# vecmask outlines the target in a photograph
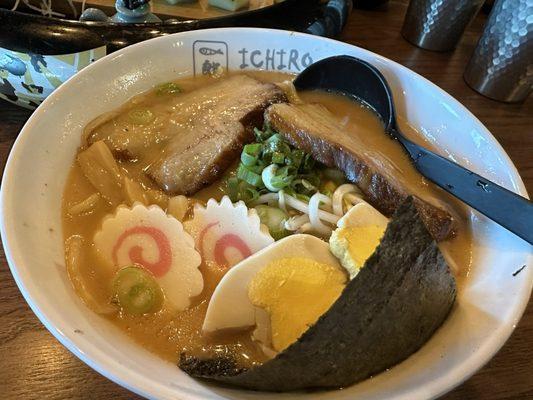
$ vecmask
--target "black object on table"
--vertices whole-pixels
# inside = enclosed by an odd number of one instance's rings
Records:
[[[324,4],[319,0],[286,0],[274,5],[260,9],[236,13],[221,17],[202,19],[175,19],[158,23],[123,24],[119,23],[79,21],[39,16],[0,8],[0,47],[24,53],[30,52],[42,55],[55,55],[77,53],[106,45],[108,53],[141,41],[168,34],[198,29],[235,26],[240,27],[265,27],[300,31],[329,37],[338,35],[345,25],[352,6],[352,0],[330,0]]]

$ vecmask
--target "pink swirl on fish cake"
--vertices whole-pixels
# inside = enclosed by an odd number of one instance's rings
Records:
[[[148,235],[154,242],[158,249],[158,254],[159,258],[155,263],[144,259],[143,254],[143,248],[138,245],[132,246],[128,251],[128,255],[131,262],[142,266],[148,270],[156,277],[162,277],[170,270],[172,262],[172,252],[170,242],[164,232],[157,228],[145,226],[135,226],[124,231],[118,238],[112,250],[113,263],[118,266],[118,252],[125,240],[132,235]]]
[[[234,248],[239,251],[242,257],[241,260],[249,257],[252,253],[251,249],[241,237],[235,234],[227,233],[216,240],[213,253],[215,262],[221,267],[226,268],[230,267],[230,262],[226,257],[225,253],[228,248]],[[218,221],[208,225],[200,232],[198,240],[199,248],[200,253],[205,260],[206,257],[204,247],[205,237],[208,231],[213,227],[219,225]]]

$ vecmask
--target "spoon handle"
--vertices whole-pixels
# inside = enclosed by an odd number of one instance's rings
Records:
[[[527,199],[510,191],[471,171],[414,143],[400,135],[396,136],[411,156],[415,167],[421,174],[448,192],[452,194],[486,216],[504,227],[529,243],[533,245],[533,203]]]

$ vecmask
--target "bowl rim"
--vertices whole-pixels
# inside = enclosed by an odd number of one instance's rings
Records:
[[[16,170],[11,166],[29,140],[27,132],[31,132],[45,110],[54,104],[55,100],[71,82],[91,73],[92,69],[118,56],[140,51],[145,46],[149,46],[156,41],[169,40],[168,37],[176,37],[192,36],[205,31],[216,31],[220,33],[259,33],[302,37],[315,41],[324,41],[336,46],[352,47],[387,64],[408,72],[440,94],[451,99],[461,106],[468,117],[478,124],[483,134],[500,154],[503,158],[516,183],[516,191],[523,196],[529,198],[524,184],[515,166],[501,145],[481,122],[462,104],[442,89],[427,79],[406,67],[383,56],[344,42],[297,32],[263,28],[213,28],[196,31],[182,32],[141,42],[107,55],[71,77],[41,104],[26,122],[15,141],[7,159],[0,187],[0,233],[6,258],[14,279],[29,306],[39,319],[57,340],[86,364],[105,377],[135,393],[147,398],[153,398],[153,393],[167,389],[140,374],[135,374],[132,380],[132,370],[121,367],[120,363],[105,356],[104,352],[94,346],[86,353],[83,347],[88,341],[59,328],[50,317],[42,305],[34,301],[29,288],[17,265],[22,262],[20,254],[12,250],[16,241],[16,235],[6,223],[9,187],[14,184]],[[491,359],[509,338],[525,310],[529,300],[533,286],[533,268],[528,268],[525,272],[529,279],[521,288],[521,300],[511,313],[514,323],[501,326],[483,341],[482,345],[457,367],[436,379],[401,397],[406,400],[435,398],[453,389],[469,378]],[[181,392],[177,387],[173,393],[173,398],[188,398],[186,393]],[[531,253],[526,256],[528,265],[533,258]]]

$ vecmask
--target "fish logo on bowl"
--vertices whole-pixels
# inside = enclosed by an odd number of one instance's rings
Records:
[[[228,46],[226,42],[216,41],[195,41],[193,44],[193,51],[194,73],[195,76],[202,75],[210,75],[219,73],[228,70]]]
[[[208,56],[219,54],[223,55],[225,53],[220,49],[214,49],[207,47],[203,47],[199,49],[199,53],[203,55]]]

